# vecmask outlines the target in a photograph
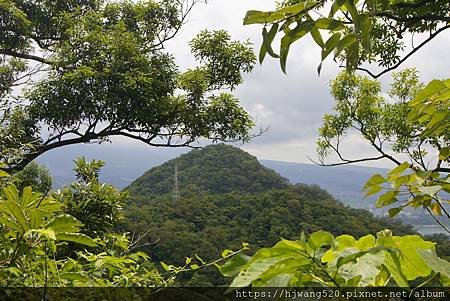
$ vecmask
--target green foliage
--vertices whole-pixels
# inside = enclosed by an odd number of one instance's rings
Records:
[[[320,134],[317,150],[322,162],[331,152],[340,152],[338,140],[341,144],[344,136],[355,129],[368,144],[373,146],[379,153],[380,157],[389,159],[388,154],[383,153],[384,144],[389,143],[391,147],[396,153],[409,152],[414,160],[420,161],[424,154],[421,150],[425,142],[434,143],[417,137],[421,130],[416,124],[404,119],[410,110],[406,102],[411,95],[420,89],[421,84],[418,80],[417,73],[414,69],[407,69],[394,75],[394,80],[392,84],[392,88],[389,92],[391,99],[383,97],[380,83],[363,76],[342,72],[330,83],[331,93],[335,102],[335,113],[325,115],[322,127],[318,130]],[[353,160],[342,159],[344,162]]]
[[[0,159],[13,169],[20,169],[41,154],[52,149],[76,143],[102,142],[113,136],[121,135],[141,141],[150,145],[165,146],[186,146],[201,138],[219,141],[249,139],[253,121],[234,96],[223,89],[232,89],[242,83],[242,74],[252,71],[255,58],[249,43],[234,42],[225,31],[202,31],[190,44],[193,55],[199,62],[198,67],[184,72],[177,69],[173,55],[165,51],[165,44],[176,36],[196,1],[107,1],[87,0],[78,1],[2,1],[0,8],[2,28],[8,28],[0,33],[0,103],[15,109],[0,111]],[[14,86],[20,86],[25,88],[16,102],[10,89]],[[42,70],[33,67],[33,61],[42,64],[45,72],[34,81],[28,81]],[[18,153],[10,153],[5,150],[22,150]]]
[[[288,239],[295,239],[301,231],[308,233],[323,229],[337,235],[348,233],[358,237],[390,228],[400,234],[409,234],[413,232],[412,228],[393,221],[377,218],[365,210],[350,209],[337,202],[327,193],[316,186],[298,185],[287,185],[284,179],[259,164],[255,158],[236,148],[223,145],[214,145],[201,150],[195,150],[172,161],[150,170],[127,188],[131,195],[125,206],[125,218],[121,226],[128,232],[148,233],[142,242],[148,244],[141,248],[152,256],[154,262],[162,261],[183,267],[185,256],[197,254],[207,262],[215,260],[223,249],[239,249],[243,241],[248,242],[253,252],[259,248],[274,244],[282,237]],[[181,274],[176,280],[183,285],[206,286],[225,284],[214,269],[207,268],[194,273]],[[174,201],[172,194],[175,161],[178,165],[180,196]]]
[[[422,125],[424,129],[421,137],[436,138],[443,137],[448,138],[448,134],[450,131],[450,114],[449,110],[450,88],[450,79],[444,80],[433,80],[425,87],[417,93],[410,103],[411,109],[408,115],[409,121]],[[443,161],[448,161],[450,154],[448,146],[439,148],[440,153],[438,158]]]
[[[50,190],[52,186],[52,179],[48,169],[41,165],[33,161],[29,164],[20,172],[14,174],[14,180],[13,180],[19,191],[23,190],[25,187],[30,186],[34,189],[32,190],[43,194],[47,194]]]
[[[443,285],[449,274],[449,262],[436,256],[434,243],[427,241],[416,235],[402,236],[393,236],[391,231],[385,230],[378,233],[376,238],[372,235],[367,235],[357,239],[349,235],[342,235],[335,238],[330,233],[322,231],[314,232],[306,239],[303,235],[296,241],[282,240],[272,247],[260,249],[250,258],[237,257],[232,259],[220,268],[224,275],[228,277],[234,277],[231,287],[275,287],[279,286],[306,287],[361,287],[395,285],[402,287],[409,287],[413,280],[419,279],[425,284],[439,276]]]
[[[64,200],[58,200],[33,191],[32,187],[27,186],[21,192],[11,182],[12,178],[7,173],[1,172],[0,177],[6,180],[5,187],[0,195],[0,241],[2,248],[0,255],[0,287],[52,287],[91,286],[95,287],[104,286],[141,286],[150,287],[167,285],[172,281],[173,275],[165,278],[149,263],[147,254],[141,253],[130,253],[131,243],[126,235],[120,235],[109,232],[107,226],[96,233],[104,235],[95,239],[83,233],[89,227],[73,216],[64,211],[65,207]],[[98,166],[98,162],[87,163],[83,160],[79,160],[83,176],[89,175],[88,171],[93,171]],[[72,247],[72,257],[65,256],[64,251],[69,243]],[[84,250],[90,247],[101,248],[104,252],[94,253]],[[84,214],[90,217],[90,212],[85,209]],[[111,191],[101,191],[106,195]],[[98,183],[92,182],[93,186]],[[96,177],[90,180],[95,181]]]
[[[391,171],[386,179],[382,179],[378,176],[373,176],[381,179],[376,183],[370,180],[364,188],[371,193],[389,189],[379,199],[377,205],[381,207],[395,203],[399,207],[391,208],[389,212],[390,216],[396,216],[404,207],[424,207],[431,215],[446,216],[450,221],[450,216],[448,212],[448,192],[450,192],[449,171],[445,166],[449,164],[449,123],[450,119],[449,108],[450,95],[448,91],[450,86],[449,80],[442,81],[434,80],[425,87],[417,91],[407,103],[406,111],[407,121],[415,131],[411,131],[403,140],[408,140],[419,144],[418,148],[415,152],[418,159],[412,162],[404,162]],[[432,153],[437,163],[433,169],[425,165],[425,155],[430,151],[419,148],[426,143],[435,149]],[[398,197],[405,194],[410,196],[407,201],[400,202]],[[414,154],[409,144],[407,149]],[[440,225],[449,231],[444,224]]]
[[[214,145],[208,146],[201,150],[194,150],[173,160],[169,161],[158,167],[153,168],[134,181],[130,186],[124,189],[134,196],[143,196],[147,197],[171,193],[173,192],[175,164],[177,166],[180,195],[192,197],[207,194],[218,194],[236,191],[251,193],[256,193],[272,189],[286,188],[288,185],[288,181],[280,176],[274,171],[264,167],[258,162],[257,158],[245,153],[234,147],[223,144]]]
[[[54,198],[64,205],[64,211],[79,220],[85,225],[82,232],[93,237],[104,237],[113,231],[115,227],[122,217],[122,204],[127,194],[119,191],[113,186],[99,182],[99,174],[104,162],[94,160],[90,162],[86,162],[85,158],[80,158],[75,161],[75,173],[78,181],[73,183],[70,186],[58,191],[54,194]]]
[[[204,30],[194,39],[190,43],[194,57],[205,65],[198,70],[204,71],[207,78],[207,85],[210,89],[214,89],[222,87],[229,87],[232,89],[243,82],[241,69],[245,72],[251,72],[253,68],[253,64],[255,59],[254,54],[250,47],[251,43],[247,42],[243,44],[238,42],[232,42],[227,32],[223,31],[212,31]],[[231,67],[236,65],[241,67],[239,69]]]
[[[281,67],[285,73],[287,59],[291,45],[309,34],[321,49],[321,62],[318,68],[319,74],[323,62],[330,54],[334,52],[334,59],[343,62],[349,71],[356,69],[364,62],[375,63],[387,69],[376,75],[367,70],[372,75],[377,77],[401,64],[408,56],[401,58],[401,54],[406,48],[406,41],[410,34],[430,32],[433,37],[448,28],[450,6],[448,1],[408,1],[366,0],[362,1],[344,0],[321,0],[309,1],[296,0],[292,1],[281,1],[275,10],[266,12],[253,10],[248,11],[243,25],[258,24],[264,25],[263,32],[263,41],[260,52],[260,62],[262,62],[267,54],[280,59]],[[271,45],[278,33],[281,37],[279,54],[274,52]],[[422,46],[413,48],[414,51]],[[270,26],[269,32],[266,26]]]
[[[448,175],[449,121],[448,104],[449,98],[447,81],[433,81],[425,87],[419,81],[417,72],[413,69],[408,69],[394,74],[388,100],[382,94],[380,82],[361,76],[342,72],[331,84],[331,92],[335,102],[335,113],[326,115],[320,131],[320,137],[316,147],[322,164],[328,155],[337,154],[344,164],[383,159],[391,160],[397,167],[390,171],[386,177],[378,174],[373,176],[363,188],[367,197],[381,193],[376,204],[377,208],[388,207],[390,217],[397,216],[405,207],[424,208],[439,222],[438,217],[443,216],[449,218],[447,194],[449,190]],[[379,155],[360,159],[347,159],[341,150],[344,137],[356,131]],[[409,160],[404,162],[403,154],[407,154]],[[445,223],[440,223],[446,229]]]
[[[279,59],[284,73],[290,46],[309,33],[321,50],[321,62],[318,68],[319,74],[324,60],[334,51],[334,59],[344,64],[347,72],[341,73],[331,84],[331,93],[336,102],[334,114],[327,114],[320,130],[320,138],[317,144],[320,164],[325,165],[324,159],[334,153],[342,162],[329,165],[338,165],[387,159],[398,165],[386,176],[374,175],[364,187],[367,197],[383,191],[377,202],[378,207],[388,207],[391,218],[400,213],[406,206],[423,207],[450,233],[435,215],[450,217],[446,205],[450,202],[443,198],[448,196],[449,130],[449,89],[448,80],[434,80],[424,88],[419,81],[417,72],[412,69],[393,74],[394,81],[389,95],[394,101],[384,99],[379,82],[355,74],[353,70],[361,70],[376,78],[395,69],[415,52],[448,27],[450,4],[446,1],[393,1],[375,0],[355,1],[345,0],[323,1],[306,1],[289,0],[280,2],[276,10],[268,12],[249,11],[243,24],[264,24],[260,59],[261,63],[267,54]],[[364,236],[364,244],[347,235],[328,241],[328,250],[317,248],[312,237],[307,242],[303,237],[298,241],[281,241],[271,249],[261,249],[246,263],[236,264],[242,269],[230,286],[363,286],[381,286],[393,284],[400,286],[408,286],[412,280],[423,281],[419,286],[429,284],[439,275],[441,285],[448,285],[449,262],[437,256],[431,243],[424,241],[418,236],[395,237],[384,231],[376,237]],[[378,155],[357,159],[347,158],[341,151],[343,140],[352,130],[356,130],[365,141],[374,148]],[[407,49],[404,37],[416,34],[429,32],[429,37],[422,40],[419,46],[414,46],[402,59],[399,55]],[[360,66],[364,63],[374,63],[385,69],[376,74]],[[279,32],[281,36],[279,55],[272,50],[272,44]],[[404,154],[408,156],[408,163],[397,157]],[[323,240],[327,240],[326,234],[317,233]],[[330,12],[324,16],[323,11]]]

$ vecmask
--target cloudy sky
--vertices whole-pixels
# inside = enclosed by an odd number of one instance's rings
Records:
[[[316,73],[320,52],[311,39],[307,38],[302,43],[294,45],[288,60],[288,74],[284,75],[280,69],[278,61],[269,57],[261,66],[257,66],[252,74],[246,76],[245,83],[235,91],[243,106],[254,116],[261,127],[270,126],[270,130],[263,136],[241,147],[260,158],[298,162],[308,162],[307,156],[315,156],[315,142],[323,115],[331,111],[333,103],[328,91],[328,83],[339,71],[333,60],[326,63],[320,78]],[[260,10],[269,10],[273,8],[275,0],[242,0],[238,1],[212,0],[206,5],[200,5],[194,11],[179,38],[170,46],[176,56],[180,67],[194,66],[191,57],[185,46],[188,40],[202,29],[226,29],[234,39],[244,40],[251,39],[257,52],[261,42],[261,27],[257,25],[243,26],[242,21],[246,11],[253,9]],[[450,66],[450,61],[443,59],[443,54],[450,43],[450,32],[446,32],[416,54],[405,66],[417,66],[424,81],[446,76]],[[347,153],[354,158],[366,155],[371,150],[364,147],[357,138],[348,136]],[[387,84],[389,80],[389,74],[381,80]]]
[[[254,72],[245,77],[245,83],[235,91],[235,95],[240,99],[242,104],[257,121],[259,127],[271,127],[266,134],[241,147],[261,159],[309,163],[307,156],[315,157],[315,142],[322,117],[326,112],[331,112],[333,104],[328,92],[328,83],[340,71],[332,61],[325,64],[320,77],[316,73],[320,52],[310,39],[306,38],[301,43],[294,45],[288,60],[288,74],[284,75],[281,71],[277,60],[269,58],[260,66],[256,66]],[[199,4],[191,14],[188,22],[176,40],[172,41],[166,48],[175,55],[181,70],[195,66],[194,62],[187,46],[188,41],[202,29],[226,29],[234,39],[249,40],[254,43],[255,51],[258,51],[261,41],[261,27],[257,25],[243,27],[242,22],[246,11],[251,9],[268,10],[274,7],[275,0],[211,0],[206,4]],[[447,72],[450,68],[450,60],[444,59],[444,54],[450,42],[450,32],[446,32],[434,40],[410,59],[404,66],[416,66],[421,73],[423,81],[448,76]],[[145,151],[150,156],[161,151],[127,139],[116,139],[112,147],[118,152],[128,154],[134,150]],[[355,158],[367,156],[370,150],[355,137],[349,136],[346,144],[348,157]],[[389,74],[381,78],[386,87],[389,80]],[[176,155],[180,152],[165,149],[164,153]],[[102,152],[102,145],[97,151]]]

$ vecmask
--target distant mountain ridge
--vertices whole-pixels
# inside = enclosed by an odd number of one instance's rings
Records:
[[[186,150],[179,149],[147,148],[124,148],[113,145],[83,145],[79,146],[66,147],[63,151],[52,151],[39,158],[38,162],[45,165],[50,171],[54,179],[54,188],[56,189],[68,184],[74,180],[73,165],[73,160],[80,156],[85,156],[88,160],[93,158],[106,161],[106,165],[101,175],[101,180],[122,189],[128,186],[150,168],[156,167],[186,152]],[[373,201],[363,200],[361,189],[367,179],[374,173],[383,173],[387,170],[369,167],[353,166],[334,167],[330,168],[309,164],[269,160],[258,160],[265,166],[275,171],[294,184],[298,183],[313,184],[321,186],[343,202],[357,208],[369,208]]]
[[[319,185],[321,188],[325,189],[335,197],[344,203],[356,208],[373,209],[375,198],[364,199],[362,188],[370,177],[377,173],[382,175],[387,174],[388,169],[350,165],[335,167],[325,167],[313,164],[308,164],[300,163],[265,160],[260,160],[261,163],[277,172],[288,179],[293,184],[299,183]]]
[[[193,150],[167,162],[159,166],[151,168],[125,189],[134,195],[161,195],[173,192],[175,168],[177,169],[177,174],[180,193],[185,194],[221,194],[236,191],[244,193],[256,193],[273,189],[278,189],[287,188],[289,181],[274,171],[262,165],[258,162],[257,158],[237,148],[223,144],[208,146],[200,150]],[[147,184],[152,182],[152,186]]]
[[[45,165],[50,171],[54,179],[54,188],[57,189],[74,181],[73,160],[79,156],[84,156],[88,159],[98,159],[105,160],[107,164],[101,174],[101,181],[112,184],[119,188],[126,187],[150,168],[155,167],[185,153],[185,149],[173,149],[138,147],[125,147],[112,144],[99,145],[80,145],[64,148],[64,152],[60,150],[50,152],[39,158],[38,162]],[[355,208],[364,208],[378,214],[383,214],[383,210],[374,208],[375,198],[364,199],[361,189],[368,178],[375,173],[387,173],[386,169],[350,165],[335,167],[323,167],[312,164],[308,164],[268,160],[259,160],[263,165],[274,170],[294,184],[301,183],[318,185],[325,189],[340,201]],[[416,225],[431,225],[429,226],[419,226],[419,229],[423,229],[423,233],[442,232],[441,228],[424,212],[407,210],[401,218],[407,222]],[[182,194],[192,194],[197,193],[195,185],[189,187],[182,185]],[[171,166],[171,174],[166,179],[166,188],[173,184],[173,176],[174,166]],[[256,158],[252,156],[249,161],[255,167]],[[182,168],[180,168],[180,176],[182,181]],[[245,178],[241,183],[249,183]],[[224,179],[215,179],[219,183]],[[192,188],[191,192],[187,191]]]

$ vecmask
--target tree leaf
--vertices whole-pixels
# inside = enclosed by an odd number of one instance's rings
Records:
[[[315,27],[313,27],[310,31],[310,33],[314,40],[320,47],[324,47],[324,45],[325,45],[319,30]]]
[[[89,280],[89,278],[79,273],[73,272],[65,272],[67,273],[62,273],[58,276],[62,279],[65,279],[73,281],[79,281],[83,283],[87,283]]]
[[[57,240],[74,242],[80,244],[89,246],[93,247],[97,245],[93,239],[86,235],[81,233],[58,233],[57,232],[56,237]]]
[[[391,181],[395,179],[397,177],[401,175],[404,171],[410,167],[410,164],[407,162],[405,162],[391,170],[388,174],[388,180]]]
[[[390,208],[388,211],[389,217],[392,218],[399,214],[402,211],[403,207],[400,207],[396,208]]]
[[[382,207],[387,206],[396,202],[397,201],[396,197],[397,195],[397,191],[389,191],[379,197],[376,203],[377,208],[381,208]]]
[[[237,275],[240,271],[247,263],[249,261],[250,257],[242,254],[238,254],[234,256],[228,261],[223,265],[219,267],[219,270],[223,276],[228,277],[233,277]]]
[[[417,251],[425,262],[434,272],[439,273],[449,278],[450,278],[450,262],[447,261],[437,256],[436,251],[433,249],[418,249]]]
[[[370,196],[374,195],[381,191],[383,188],[383,187],[378,185],[374,185],[369,188],[365,194],[365,198],[366,198]]]
[[[392,277],[399,287],[409,288],[409,283],[406,276],[404,275],[400,261],[397,254],[396,255],[395,251],[390,251],[392,252],[387,252],[385,256],[385,260],[383,264],[387,269]]]
[[[324,61],[328,55],[332,52],[340,40],[341,34],[339,33],[334,33],[327,41],[323,50],[322,51],[322,61]]]
[[[414,106],[427,99],[431,97],[439,91],[446,88],[446,86],[443,81],[439,80],[432,80],[424,89],[423,88],[409,105]]]
[[[330,233],[323,231],[319,231],[312,233],[309,238],[308,241],[309,246],[314,250],[317,250],[322,247],[327,245],[330,246],[334,246],[334,237]]]
[[[439,159],[443,161],[447,160],[450,156],[450,147],[444,147],[440,149],[439,154]]]
[[[230,286],[231,287],[246,287],[250,285],[253,281],[257,279],[279,261],[283,260],[283,258],[275,257],[269,257],[267,258],[259,259],[252,262],[247,266],[245,270],[241,271],[234,279]]]
[[[78,232],[83,225],[83,224],[74,217],[70,215],[65,214],[56,217],[49,222],[45,227],[45,228],[49,228],[51,227],[55,232],[56,233],[61,233],[65,232],[69,233]]]
[[[272,47],[272,43],[278,31],[279,26],[277,23],[273,24],[269,32],[268,33],[266,27],[263,28],[263,33],[262,31],[263,39],[263,43],[260,49],[259,58],[259,62],[262,63],[267,53],[271,56],[275,58],[279,58],[279,55],[278,55],[274,52]]]
[[[425,277],[429,275],[431,271],[418,252],[418,249],[434,249],[435,243],[423,240],[423,238],[417,235],[409,235],[405,236],[395,236],[384,238],[378,238],[376,242],[386,247],[391,247],[400,251],[400,256],[399,258],[402,271],[408,280],[413,280],[419,277]]]
[[[361,256],[357,258],[355,262],[350,262],[343,265],[339,269],[339,276],[347,280],[349,280],[359,276],[358,286],[360,287],[373,286],[381,270],[381,266],[385,259],[385,254],[383,250],[380,250],[376,252],[368,252]]]
[[[361,39],[362,43],[361,43],[365,50],[370,53],[371,43],[371,38],[372,22],[372,17],[368,14],[361,14],[360,17],[361,34],[362,38]]]
[[[244,25],[259,24],[271,23],[274,22],[282,20],[285,16],[284,14],[277,12],[266,12],[254,10],[250,10],[249,12],[248,10],[244,19]]]
[[[442,189],[442,187],[438,185],[434,185],[436,186],[419,186],[418,189],[421,192],[427,195],[433,196],[437,193]]]
[[[343,5],[346,1],[347,0],[334,0],[330,10],[329,17],[330,18],[332,18],[336,13]]]
[[[344,24],[340,21],[332,19],[326,18],[319,18],[315,23],[315,27],[319,29],[324,29],[332,31],[337,31],[342,30],[345,28]]]
[[[297,26],[293,29],[288,32],[281,40],[280,49],[280,61],[281,67],[283,72],[286,73],[286,67],[287,59],[289,51],[291,44],[298,40],[304,36],[313,28],[314,24],[314,20],[307,20],[303,22],[298,22]]]
[[[366,190],[374,186],[377,186],[386,182],[386,180],[383,176],[379,174],[375,174],[367,181],[363,189],[364,190]]]

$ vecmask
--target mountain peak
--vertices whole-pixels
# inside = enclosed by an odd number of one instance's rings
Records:
[[[257,158],[236,147],[224,144],[218,144],[214,145],[210,145],[202,149],[194,150],[186,154],[180,156],[148,171],[131,184],[127,189],[134,195],[161,195],[173,193],[174,183],[175,165],[177,170],[178,176],[179,189],[181,194],[197,194],[201,193],[216,194],[231,192],[254,193],[283,188],[288,187],[288,181],[272,170],[267,168],[260,164]]]

